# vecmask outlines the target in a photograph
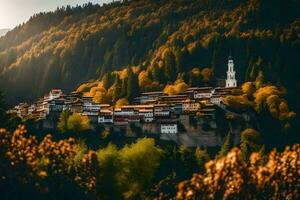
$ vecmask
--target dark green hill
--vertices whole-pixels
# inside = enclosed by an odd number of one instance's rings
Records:
[[[247,1],[227,0],[135,0],[115,3],[102,6],[89,4],[82,7],[62,8],[50,13],[41,13],[32,17],[28,22],[16,28],[0,39],[0,88],[5,92],[8,102],[12,104],[21,101],[34,99],[42,95],[51,88],[58,87],[68,91],[91,79],[97,79],[108,72],[125,68],[129,66],[136,66],[147,72],[150,81],[158,81],[163,84],[176,79],[178,73],[190,72],[194,67],[211,67],[216,78],[225,78],[227,56],[231,54],[234,58],[237,70],[239,83],[257,78],[259,71],[263,72],[266,80],[286,87],[294,102],[299,101],[300,87],[299,70],[300,40],[300,3],[296,0],[251,0]]]

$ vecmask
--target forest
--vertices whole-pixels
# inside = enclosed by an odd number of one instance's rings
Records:
[[[97,96],[111,97],[113,102],[123,97],[130,98],[137,95],[139,91],[151,91],[162,89],[167,85],[183,79],[186,84],[193,86],[212,84],[225,77],[227,59],[229,55],[233,56],[237,72],[238,83],[255,80],[259,73],[263,73],[267,82],[286,87],[288,91],[288,98],[292,105],[298,109],[299,91],[298,69],[299,35],[299,2],[292,0],[285,1],[277,0],[271,2],[262,0],[241,1],[229,0],[194,0],[190,1],[182,0],[173,1],[169,0],[156,1],[152,0],[135,0],[106,4],[102,6],[89,4],[83,6],[58,8],[56,11],[36,14],[27,22],[17,27],[0,39],[0,86],[6,97],[7,102],[13,104],[23,101],[31,101],[43,95],[53,88],[61,88],[67,92],[71,91],[85,83],[94,84],[106,76],[105,92],[100,92]],[[127,82],[132,82],[132,87],[140,89],[134,94],[128,94],[114,95],[122,86],[127,88]],[[134,81],[123,80],[126,76]],[[132,76],[127,75],[132,71]]]

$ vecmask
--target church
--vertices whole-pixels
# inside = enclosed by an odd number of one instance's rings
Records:
[[[228,61],[228,67],[227,76],[226,83],[225,87],[228,88],[232,88],[237,87],[237,82],[235,77],[235,73],[233,60],[231,56],[229,56]]]

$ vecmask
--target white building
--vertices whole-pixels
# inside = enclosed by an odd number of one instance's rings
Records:
[[[220,105],[221,101],[221,96],[220,96],[215,95],[211,97],[210,100],[212,104]]]
[[[228,63],[228,68],[227,75],[226,84],[226,88],[235,87],[237,87],[237,82],[235,76],[234,66],[233,59],[230,57],[229,56]]]
[[[101,110],[98,117],[98,123],[113,123],[113,111],[109,110]]]
[[[141,109],[140,111],[139,109],[139,114],[141,115],[143,120],[145,121],[143,122],[152,122],[154,118],[154,115],[153,110],[147,109]]]
[[[49,100],[54,100],[52,99],[60,98],[63,93],[61,89],[52,89],[49,93],[49,97],[48,95]]]
[[[178,133],[178,129],[177,124],[161,124],[161,134],[176,134]]]
[[[187,100],[183,102],[182,105],[182,111],[185,112],[195,112],[199,110],[201,106],[199,102],[194,101],[190,100]]]

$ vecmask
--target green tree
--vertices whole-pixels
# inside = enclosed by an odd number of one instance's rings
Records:
[[[150,185],[151,181],[154,177],[154,175],[160,163],[160,158],[162,154],[162,150],[155,146],[154,139],[145,138],[139,140],[135,143],[126,146],[119,151],[120,162],[121,162],[120,168],[121,170],[118,176],[119,183],[125,199],[132,199],[138,195],[140,195],[142,191],[145,191]]]
[[[140,91],[139,87],[139,83],[137,75],[130,70],[129,73],[127,81],[127,98],[130,102],[135,98],[133,97],[137,97],[139,95]]]
[[[210,159],[210,157],[206,150],[204,150],[199,147],[197,147],[195,151],[195,158],[198,165],[199,171],[199,172],[203,172],[205,168],[205,163],[207,163]]]
[[[103,86],[106,90],[109,89],[110,85],[111,87],[113,83],[113,76],[112,78],[111,73],[107,73],[103,76],[102,80],[103,84]]]
[[[68,120],[71,114],[72,113],[68,110],[63,111],[60,115],[59,120],[57,125],[57,129],[62,133],[64,133],[68,131]]]
[[[6,113],[6,106],[4,101],[4,97],[1,91],[0,92],[0,127],[3,128],[3,127],[6,123],[7,118]]]
[[[164,72],[167,78],[167,80],[173,82],[175,80],[176,80],[177,75],[176,70],[176,63],[174,54],[170,51],[166,51],[164,54]]]
[[[233,136],[231,132],[230,131],[224,139],[223,145],[222,146],[217,156],[217,158],[224,156],[233,148]]]
[[[90,122],[87,116],[82,116],[79,114],[75,113],[70,116],[69,117],[67,122],[67,126],[69,131],[73,131],[78,134],[79,133],[90,129]]]
[[[180,162],[182,166],[181,165],[182,169],[181,176],[184,177],[192,175],[192,174],[198,170],[198,168],[194,152],[192,149],[187,147],[183,145],[181,145],[178,150]]]
[[[119,153],[117,148],[115,145],[109,144],[106,148],[100,149],[96,152],[100,166],[100,177],[99,175],[100,180],[101,180],[97,189],[97,191],[99,198],[104,199],[121,199],[118,182],[117,179],[117,175],[119,172],[120,168],[120,164]]]

